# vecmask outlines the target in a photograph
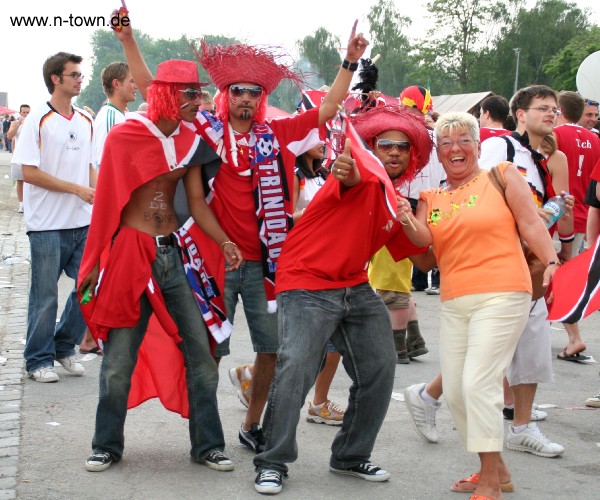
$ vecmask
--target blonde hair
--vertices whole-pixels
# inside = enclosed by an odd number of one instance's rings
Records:
[[[556,138],[553,131],[551,133],[547,135],[543,138],[541,143],[540,148],[545,155],[550,156],[556,152],[558,148]]]
[[[463,112],[450,112],[441,115],[435,124],[435,131],[437,140],[444,135],[456,132],[461,132],[466,129],[471,136],[475,141],[479,141],[479,126],[477,121],[473,115]]]

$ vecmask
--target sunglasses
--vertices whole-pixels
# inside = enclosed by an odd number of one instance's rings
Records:
[[[184,97],[188,100],[192,101],[198,98],[201,94],[201,90],[200,90],[196,88],[186,88],[188,89],[180,90],[184,95]]]
[[[600,104],[598,101],[588,100],[586,102],[587,107],[588,106],[599,106]]]
[[[245,92],[252,98],[258,98],[262,95],[263,89],[259,86],[252,86],[230,85],[229,90],[230,94],[234,97],[241,97]]]
[[[379,139],[376,141],[376,145],[379,150],[385,153],[388,153],[392,151],[395,146],[399,152],[406,152],[410,150],[411,146],[410,142],[404,141],[396,141],[388,139]]]

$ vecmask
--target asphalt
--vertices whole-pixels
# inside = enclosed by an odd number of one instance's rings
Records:
[[[125,428],[126,446],[123,461],[100,474],[84,471],[84,462],[90,452],[98,390],[98,374],[101,358],[87,355],[82,361],[86,369],[85,377],[72,377],[57,367],[61,380],[55,384],[40,384],[28,379],[22,367],[29,279],[29,246],[22,215],[18,214],[15,187],[9,179],[9,154],[1,152],[0,161],[0,358],[0,402],[0,499],[190,499],[194,498],[231,499],[258,497],[253,487],[254,473],[251,452],[238,443],[237,433],[245,412],[227,375],[228,368],[252,361],[253,356],[244,315],[238,310],[232,342],[232,355],[223,359],[218,392],[220,411],[226,439],[226,452],[236,464],[234,472],[218,472],[190,461],[187,421],[165,410],[157,401],[149,401],[129,412]],[[297,433],[300,458],[290,466],[290,476],[280,496],[284,498],[386,499],[469,498],[449,490],[451,483],[478,470],[478,458],[466,451],[454,428],[447,406],[443,404],[438,414],[439,444],[428,444],[418,437],[412,426],[403,402],[393,398],[371,459],[392,473],[390,482],[376,484],[328,472],[329,449],[336,430],[329,426],[306,423],[303,407]],[[507,450],[503,455],[512,471],[516,492],[504,495],[509,499],[575,499],[600,498],[597,481],[600,476],[600,411],[583,407],[583,401],[600,390],[599,365],[554,360],[556,382],[539,386],[536,403],[550,405],[548,419],[539,425],[543,432],[567,449],[561,457],[550,459]],[[438,371],[439,297],[415,292],[421,329],[431,352],[407,365],[397,365],[393,397],[398,398],[405,386],[430,380]],[[580,324],[583,337],[590,353],[600,360],[600,314],[595,313]],[[350,380],[340,368],[329,391],[332,401],[345,402]],[[553,325],[553,356],[565,346],[566,336],[560,325]],[[61,308],[73,282],[63,277],[59,283]]]

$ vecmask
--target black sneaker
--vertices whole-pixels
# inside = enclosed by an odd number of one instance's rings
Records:
[[[287,474],[271,469],[260,469],[255,480],[255,488],[257,492],[265,494],[278,494],[282,489],[282,484],[284,479],[287,479]]]
[[[510,421],[514,420],[514,408],[510,408],[504,407],[502,411],[504,418],[505,419]]]
[[[103,471],[109,468],[114,461],[114,460],[110,453],[101,451],[96,451],[88,458],[85,465],[85,470],[93,472],[98,472]]]
[[[266,441],[263,433],[262,428],[259,424],[252,424],[249,431],[245,431],[242,424],[239,433],[239,437],[240,443],[246,446],[254,451],[258,454],[264,451],[265,443]]]
[[[219,450],[212,450],[205,458],[202,462],[209,467],[216,470],[225,471],[230,471],[234,469],[234,465],[232,461],[227,457]]]
[[[376,466],[370,462],[366,462],[349,468],[335,468],[330,465],[330,471],[340,474],[350,475],[361,478],[368,481],[373,481],[380,482],[389,480],[390,476],[389,472]]]

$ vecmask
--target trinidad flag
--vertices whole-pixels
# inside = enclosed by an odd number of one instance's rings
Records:
[[[549,307],[548,320],[556,322],[575,323],[586,317],[600,308],[600,238],[597,238],[594,246],[567,262],[556,271],[552,282],[553,300]]]

